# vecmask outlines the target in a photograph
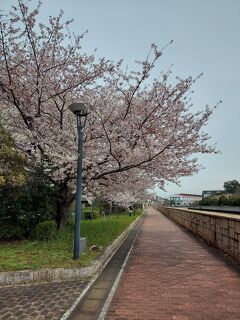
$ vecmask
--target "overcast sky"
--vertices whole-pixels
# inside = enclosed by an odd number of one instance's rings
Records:
[[[83,42],[83,50],[88,53],[98,48],[97,55],[106,57],[116,61],[122,58],[131,69],[135,68],[134,61],[144,59],[148,53],[151,43],[155,43],[162,47],[172,39],[174,43],[167,48],[156,67],[155,72],[156,77],[163,70],[167,70],[172,63],[174,76],[186,77],[190,75],[195,76],[203,72],[204,76],[194,86],[195,93],[193,94],[194,110],[202,109],[206,104],[213,106],[220,100],[224,101],[215,112],[206,130],[212,136],[212,142],[216,142],[221,154],[217,155],[202,155],[198,156],[200,163],[206,168],[193,177],[182,178],[180,188],[170,183],[167,187],[167,193],[158,190],[158,194],[165,197],[175,193],[190,193],[201,194],[202,190],[213,189],[221,189],[225,180],[240,179],[240,136],[239,132],[240,112],[239,100],[240,90],[240,0],[108,0],[43,0],[41,19],[46,19],[49,14],[54,15],[62,8],[65,13],[65,18],[75,18],[72,28],[74,32],[80,34],[87,29],[88,33]],[[8,9],[10,5],[17,2],[10,0],[0,0],[0,9]]]

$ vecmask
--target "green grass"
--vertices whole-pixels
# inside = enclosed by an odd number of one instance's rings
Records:
[[[81,224],[81,236],[87,238],[87,251],[81,254],[80,260],[77,261],[72,259],[73,245],[73,235],[71,231],[67,230],[62,231],[58,235],[56,239],[48,241],[29,241],[9,242],[0,243],[0,271],[7,271],[22,270],[26,269],[31,270],[35,270],[43,268],[67,268],[82,267],[90,265],[93,259],[102,252],[90,252],[89,248],[93,245],[103,246],[104,247],[112,243],[113,241],[138,215],[130,217],[128,214],[119,214],[121,215],[97,219],[95,220],[83,220]]]

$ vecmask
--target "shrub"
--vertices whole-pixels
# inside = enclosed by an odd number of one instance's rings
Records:
[[[16,226],[12,225],[1,225],[0,228],[0,241],[8,240],[12,240],[23,239],[25,236],[25,231],[21,226],[17,225]]]
[[[47,221],[45,221],[38,224],[34,230],[33,237],[40,241],[45,240],[45,241],[50,240],[56,237],[57,231],[57,226],[55,221],[51,220]]]
[[[217,206],[218,204],[218,199],[213,198],[209,197],[205,198],[202,199],[202,200],[198,202],[199,205],[206,206]]]
[[[223,195],[219,197],[218,201],[218,205],[221,206],[225,205],[229,205],[229,202],[227,198]]]
[[[20,186],[24,184],[25,180],[26,170],[25,168],[26,164],[26,160],[21,153],[18,152],[15,148],[15,144],[14,140],[11,135],[7,130],[2,127],[0,122],[0,186]]]
[[[208,197],[203,199],[198,203],[199,205],[212,206],[239,206],[240,204],[240,197],[237,195],[222,195],[218,198]]]
[[[47,177],[44,176],[43,169],[42,167],[38,167],[29,169],[26,175],[26,184],[19,186],[0,186],[0,226],[3,225],[7,228],[9,225],[9,234],[11,234],[12,230],[17,226],[23,230],[21,237],[18,239],[22,238],[22,234],[26,238],[32,234],[32,231],[38,223],[50,220],[55,218],[56,206],[56,188],[50,187],[50,183]],[[20,232],[16,232],[16,239],[17,235]]]
[[[95,211],[91,212],[92,211],[84,211],[82,215],[82,219],[85,220],[97,219],[101,217],[100,216],[99,212]]]
[[[235,206],[240,206],[240,197],[237,198],[237,197],[233,199],[233,201],[232,205]]]

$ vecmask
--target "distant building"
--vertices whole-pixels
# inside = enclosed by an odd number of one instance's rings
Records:
[[[202,191],[202,198],[205,198],[211,196],[218,196],[224,193],[226,191],[222,190],[204,190],[206,191]]]
[[[170,197],[170,200],[172,203],[173,201],[176,206],[187,206],[193,204],[195,202],[202,200],[202,196],[201,195],[189,194],[179,193],[181,194],[177,194]]]
[[[157,203],[162,205],[166,204],[167,199],[166,199],[162,197],[158,196],[156,198]]]
[[[165,205],[168,201],[168,200],[160,196],[156,195],[155,195],[151,198],[151,202],[157,203],[157,204],[161,205]]]

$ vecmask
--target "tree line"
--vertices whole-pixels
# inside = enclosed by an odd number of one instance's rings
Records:
[[[208,197],[204,198],[200,201],[198,203],[199,205],[208,206],[240,206],[240,183],[236,180],[229,180],[231,181],[226,181],[223,186],[224,188],[220,195],[211,195]]]

